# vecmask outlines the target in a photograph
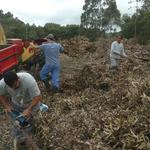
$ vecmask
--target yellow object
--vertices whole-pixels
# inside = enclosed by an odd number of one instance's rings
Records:
[[[23,51],[21,58],[22,56],[22,62],[24,62],[31,58],[34,54],[34,51],[30,51],[30,46],[26,48],[24,46]]]
[[[23,50],[23,52],[21,56],[22,62],[24,62],[31,58],[32,56],[33,58],[34,52],[35,51],[30,51],[30,45],[32,46],[35,44],[31,43],[30,44],[27,48],[24,47]],[[6,38],[4,30],[1,24],[0,25],[0,45],[4,45],[8,42],[6,42]]]
[[[4,30],[1,24],[0,25],[0,45],[2,45],[6,44],[6,38]]]

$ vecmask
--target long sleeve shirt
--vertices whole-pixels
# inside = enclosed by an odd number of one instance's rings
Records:
[[[110,58],[119,59],[122,57],[127,57],[127,56],[124,51],[124,48],[123,43],[119,43],[116,41],[114,41],[111,45]]]

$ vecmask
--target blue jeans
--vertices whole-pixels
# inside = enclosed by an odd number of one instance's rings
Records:
[[[58,88],[59,90],[59,81],[60,69],[60,65],[58,64],[45,64],[40,72],[40,76],[41,80],[46,80],[48,77],[49,73],[51,73],[51,80],[52,88],[55,88],[53,89]]]
[[[12,131],[12,136],[17,139],[18,139],[18,140],[22,138],[26,138],[26,134],[29,135],[33,133],[34,129],[34,119],[32,118],[31,117],[29,121],[28,119],[28,121],[30,125],[29,127],[25,127],[24,129],[18,128],[20,127],[13,126]]]

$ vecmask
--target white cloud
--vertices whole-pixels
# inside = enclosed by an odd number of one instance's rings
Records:
[[[11,4],[9,4],[10,2],[10,0],[4,0],[6,1],[0,0],[1,4],[1,8],[4,12],[5,13],[9,11],[16,17],[25,22],[29,22],[30,24],[43,25],[48,22],[52,22],[65,25],[66,24],[79,24],[80,22],[80,16],[82,11],[82,7],[84,3],[84,0],[25,0],[27,1],[15,0],[11,1]]]
[[[39,25],[43,25],[48,22],[51,22],[63,25],[70,24],[80,24],[80,17],[82,12],[82,8],[84,4],[84,0],[23,0],[12,0],[14,1],[8,0],[0,0],[1,7],[0,8],[1,9],[5,12],[4,13],[8,12],[8,11],[12,13],[13,15],[26,23],[34,24]],[[116,0],[118,8],[121,12],[122,13],[127,13],[129,12],[128,8],[131,6],[128,3],[129,0]],[[133,9],[129,11],[132,13],[133,13],[134,9]]]
[[[140,8],[142,4],[141,2],[135,2],[138,0],[116,0],[117,6],[121,13],[123,14],[127,14],[131,15],[136,12],[136,7]]]

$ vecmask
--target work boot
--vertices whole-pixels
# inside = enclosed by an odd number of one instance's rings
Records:
[[[53,87],[52,90],[54,93],[62,93],[63,91],[63,90],[57,87]]]
[[[119,70],[118,67],[119,66],[114,66],[109,68],[111,74],[113,75],[117,74]]]
[[[47,79],[46,80],[42,80],[44,84],[47,91],[50,91],[50,85]]]
[[[53,86],[52,89],[53,94],[54,93],[58,93],[59,92],[59,88]]]

